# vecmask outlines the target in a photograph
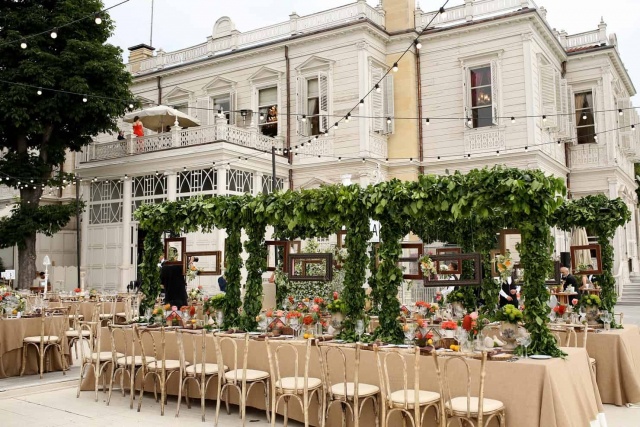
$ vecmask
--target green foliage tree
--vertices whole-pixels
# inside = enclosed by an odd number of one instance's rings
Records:
[[[0,160],[0,174],[12,177],[6,184],[20,191],[19,201],[11,217],[0,220],[1,247],[18,246],[19,288],[28,288],[36,271],[35,260],[36,233],[53,234],[67,224],[71,215],[76,212],[76,206],[70,204],[58,206],[40,206],[40,199],[45,185],[60,186],[71,177],[62,168],[67,152],[78,151],[100,133],[116,130],[116,119],[124,114],[133,97],[129,90],[130,76],[122,63],[120,49],[106,43],[114,29],[114,24],[107,13],[101,13],[102,25],[96,25],[92,19],[85,19],[60,29],[58,37],[53,40],[47,31],[98,12],[105,6],[98,0],[70,1],[56,0],[40,1],[4,1],[0,5],[0,147],[7,152]],[[20,48],[23,37],[39,33],[44,33],[26,40],[27,49]],[[78,96],[66,92],[90,94],[86,103]],[[55,89],[56,91],[43,90],[41,95],[37,94],[37,87]],[[60,172],[53,176],[55,166],[60,166]]]

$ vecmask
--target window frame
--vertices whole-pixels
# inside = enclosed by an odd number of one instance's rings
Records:
[[[573,92],[573,101],[575,108],[573,112],[576,122],[574,127],[575,131],[576,145],[593,144],[598,144],[594,137],[597,132],[597,122],[595,114],[595,102],[596,104],[595,91],[592,89],[586,89]],[[591,94],[591,108],[579,108],[576,102],[576,97],[582,94]],[[580,129],[584,129],[587,128],[592,128],[593,130],[590,137],[591,140],[587,142],[580,142],[580,138],[579,133]],[[582,119],[582,112],[590,110],[593,120],[593,124],[581,125]],[[576,116],[580,112],[579,120]]]
[[[256,87],[256,108],[255,110],[257,114],[257,127],[258,131],[261,135],[275,137],[280,135],[281,130],[281,126],[279,126],[280,120],[280,107],[279,84],[276,82],[270,82]],[[260,108],[266,108],[268,113],[268,109],[274,104],[271,104],[266,107],[260,105],[260,91],[270,89],[276,89],[276,104],[275,104],[277,111],[277,120],[270,123],[266,121],[268,116],[269,115],[265,114],[263,123],[261,123],[260,114]],[[274,136],[263,134],[263,126],[267,125],[270,124],[276,124],[276,132]]]
[[[468,96],[469,102],[468,106],[470,113],[468,116],[472,121],[472,128],[476,129],[493,126],[495,122],[494,111],[495,103],[493,96],[494,89],[493,87],[494,79],[492,65],[490,63],[467,68],[468,88]],[[473,106],[473,90],[477,90],[486,88],[490,88],[490,102],[491,103],[479,106]],[[488,69],[489,73],[489,84],[485,84],[477,86],[473,86],[472,73],[476,70],[481,70],[483,69]],[[479,126],[480,117],[474,119],[474,112],[482,109],[489,109],[490,115],[489,124]],[[475,124],[477,120],[478,124]]]
[[[470,56],[459,58],[462,76],[463,106],[462,111],[464,119],[463,126],[465,130],[483,130],[501,127],[501,122],[502,110],[501,71],[501,67],[504,50],[496,50],[498,51],[487,52]],[[471,70],[486,67],[490,67],[490,76],[492,92],[491,101],[492,112],[491,117],[491,125],[479,127],[474,127],[471,109]],[[467,118],[472,118],[472,123],[471,127],[467,123]]]

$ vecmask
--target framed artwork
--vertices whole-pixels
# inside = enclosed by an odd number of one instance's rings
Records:
[[[424,246],[422,242],[416,243],[401,243],[402,252],[400,257],[398,259],[398,266],[403,270],[403,278],[409,280],[419,280],[423,279],[423,274],[418,261],[423,256],[424,250]]]
[[[601,248],[599,244],[590,244],[592,245],[572,246],[570,247],[571,255],[571,269],[574,273],[599,275],[602,274],[602,267]]]
[[[186,248],[186,237],[179,237],[177,238],[174,237],[170,238],[164,238],[164,252],[165,264],[170,265],[181,265],[184,263]]]
[[[501,250],[497,249],[495,249],[490,251],[491,265],[491,277],[494,278],[500,277],[500,274],[497,268],[497,262],[496,257],[501,254]]]
[[[522,240],[521,235],[519,230],[515,229],[504,229],[500,231],[499,244],[500,242],[500,253],[504,255],[508,250],[514,263],[518,263],[520,259],[519,253],[516,247]]]
[[[436,248],[436,253],[437,255],[444,254],[454,254],[462,253],[461,248],[459,247],[439,247],[441,248]]]
[[[341,230],[337,232],[337,244],[338,248],[346,248],[345,240],[347,232],[347,230]]]
[[[279,252],[282,253],[282,271],[287,273],[288,263],[288,259],[290,246],[290,242],[286,240],[268,240],[264,242],[268,253],[267,258],[267,271],[275,271],[278,264],[278,258]]]
[[[460,253],[455,255],[455,262],[457,263],[461,270],[462,262],[471,261],[473,266],[473,277],[462,279],[450,280],[447,276],[446,280],[439,277],[433,278],[424,278],[424,287],[431,287],[462,286],[476,286],[481,284],[482,278],[482,266],[481,255],[478,253]],[[430,255],[431,259],[436,262],[437,266],[439,262],[445,265],[448,263],[452,262],[452,254],[440,254],[438,255]],[[453,273],[449,270],[442,270],[445,272],[440,274],[448,276],[458,273]]]
[[[201,272],[197,273],[202,276],[218,275],[222,275],[221,266],[221,251],[201,251],[197,252],[187,252],[184,254],[183,273],[185,275],[190,264],[192,264]]]
[[[554,261],[553,269],[545,280],[545,284],[548,286],[556,286],[561,284],[561,273],[560,271],[561,265],[560,261]],[[513,270],[512,275],[512,279],[514,283],[522,283],[524,276],[524,268],[519,264],[515,264]]]
[[[333,255],[330,253],[311,253],[309,254],[291,254],[288,258],[288,276],[290,281],[322,281],[324,282],[331,281],[333,277]],[[311,265],[315,266],[313,273],[307,274]]]

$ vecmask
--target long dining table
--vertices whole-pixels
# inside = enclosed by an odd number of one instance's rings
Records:
[[[507,426],[530,427],[579,427],[598,426],[604,417],[596,380],[590,368],[587,352],[582,348],[563,348],[567,355],[564,359],[556,358],[547,360],[521,359],[514,362],[488,361],[486,367],[485,397],[502,401],[505,405]],[[251,340],[249,345],[248,368],[270,372],[265,341]],[[360,362],[360,383],[380,385],[374,352],[362,350]],[[431,356],[420,356],[420,388],[424,390],[439,391],[434,362]],[[179,360],[176,334],[168,332],[166,336],[166,359]],[[254,387],[246,402],[248,406],[263,409],[266,405],[261,387]],[[322,379],[320,357],[312,357],[309,376]],[[361,416],[361,425],[374,422],[374,410],[368,402]],[[296,420],[303,420],[303,413],[293,399],[289,408],[289,416]],[[207,335],[208,361],[215,363],[215,356],[213,336]],[[178,379],[174,376],[166,386],[169,395],[178,395]],[[333,408],[327,426],[340,425],[340,411]],[[95,381],[90,372],[81,385],[83,390],[93,390]],[[110,350],[108,329],[103,328],[101,350]],[[453,393],[461,393],[465,383],[462,378],[454,378]],[[216,399],[216,387],[212,383],[205,396],[209,399]],[[480,364],[478,360],[470,360],[472,372],[477,376]],[[436,426],[435,416],[430,416],[425,425]],[[153,381],[148,381],[145,391],[153,391]],[[237,394],[231,393],[231,403],[238,403]],[[315,402],[310,410],[310,414],[318,414]],[[224,364],[228,365],[229,354],[223,353]],[[192,388],[189,395],[198,396],[197,390]],[[400,371],[391,375],[399,381]],[[311,421],[313,425],[319,425],[313,415]],[[116,342],[117,350],[122,351],[120,343]],[[274,346],[283,341],[270,341]],[[348,369],[353,371],[353,364],[348,364]],[[313,347],[317,355],[320,347]],[[140,388],[139,377],[135,387]],[[282,405],[277,412],[282,413]],[[497,426],[497,421],[490,426]]]

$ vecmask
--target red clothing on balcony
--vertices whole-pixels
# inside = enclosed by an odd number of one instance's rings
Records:
[[[143,126],[142,123],[138,122],[133,124],[133,132],[136,136],[140,137],[144,136]]]

